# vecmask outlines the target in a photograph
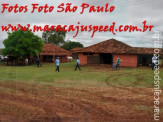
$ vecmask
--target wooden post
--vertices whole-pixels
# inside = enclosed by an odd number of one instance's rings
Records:
[[[55,63],[55,44],[54,46],[54,52],[53,59],[53,63]]]

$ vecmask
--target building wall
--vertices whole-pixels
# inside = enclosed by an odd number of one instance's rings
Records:
[[[83,53],[78,53],[78,57],[80,60],[80,64],[83,65],[87,65],[87,55],[83,55]]]
[[[120,66],[133,67],[137,67],[137,60],[138,56],[136,55],[122,54],[113,54],[113,63],[116,64],[117,58],[118,58],[123,61],[121,63]]]
[[[67,57],[68,56],[59,56],[60,63],[64,63],[68,62]],[[55,61],[57,58],[58,57],[54,57],[53,59],[54,63]]]
[[[67,62],[67,56],[61,56],[60,58],[60,62],[63,63]]]
[[[89,52],[88,55],[83,55],[83,53],[78,53],[78,56],[80,60],[80,64],[83,65],[87,65],[88,64],[87,59],[87,58],[90,54]],[[99,56],[99,54],[97,53],[92,53],[94,54],[90,56]]]
[[[122,54],[113,54],[113,63],[116,64],[117,58],[121,58],[119,59],[123,61],[121,62],[120,66],[129,67],[137,67],[137,63],[138,59],[137,60],[138,56],[136,55]],[[87,61],[87,55],[83,55],[83,53],[78,53],[78,56],[80,60],[82,66],[83,65],[87,65],[88,64]],[[93,56],[97,56],[100,54],[93,54]]]
[[[43,55],[40,55],[40,61],[43,62],[49,62],[49,63],[56,60],[56,57],[53,58],[53,56],[50,61],[46,59],[46,61],[43,60]],[[67,62],[67,56],[59,56],[60,63],[63,63]]]
[[[43,55],[40,55],[40,61],[43,62]]]
[[[93,53],[93,56],[99,56],[99,54],[97,53]]]

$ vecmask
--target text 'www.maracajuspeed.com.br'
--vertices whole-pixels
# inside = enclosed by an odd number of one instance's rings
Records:
[[[33,25],[32,28],[30,24],[27,24],[26,26],[19,24],[15,25],[9,24],[5,26],[1,26],[1,30],[4,31],[18,31],[16,30],[26,31],[28,30],[32,32],[39,32],[51,31],[55,29],[55,31],[72,32],[76,33],[72,36],[75,38],[78,34],[80,32],[87,32],[91,33],[91,37],[93,37],[96,32],[110,32],[114,35],[116,35],[116,32],[140,32],[151,31],[154,26],[152,25],[147,25],[146,22],[147,21],[142,22],[142,27],[140,27],[132,25],[120,25],[117,27],[114,21],[111,25],[81,25],[79,21],[77,24],[78,25],[43,25],[45,26]]]

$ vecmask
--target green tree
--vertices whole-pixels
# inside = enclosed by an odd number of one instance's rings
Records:
[[[35,53],[39,53],[39,55],[42,51],[43,45],[41,38],[39,38],[39,37],[35,35],[30,31],[29,30],[25,31],[17,30],[19,31],[11,32],[13,33],[8,33],[8,38],[3,41],[3,43],[5,47],[2,51],[2,53],[4,56],[8,55],[19,58],[23,58],[27,56],[33,56],[37,54]]]
[[[66,35],[67,32],[60,31],[56,31],[55,27],[53,30],[54,31],[47,31],[43,32],[42,37],[43,42],[46,43],[51,43],[55,44],[59,46],[63,44],[65,41],[64,42]]]
[[[63,48],[67,50],[70,50],[74,48],[79,48],[77,47],[83,48],[84,47],[83,44],[82,44],[78,42],[68,41],[64,43],[62,47]]]

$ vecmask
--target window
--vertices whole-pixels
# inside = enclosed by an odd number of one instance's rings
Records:
[[[83,55],[88,55],[88,53],[83,53]]]
[[[93,53],[83,53],[83,55],[93,55]]]

